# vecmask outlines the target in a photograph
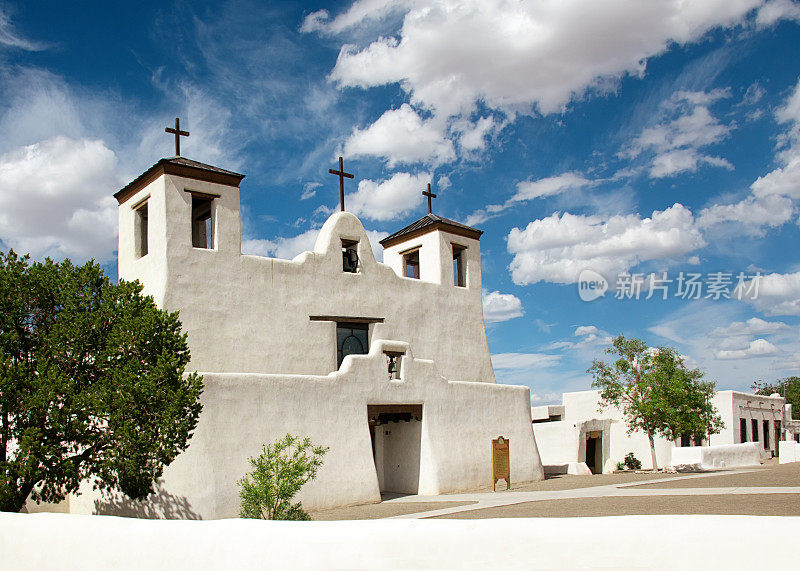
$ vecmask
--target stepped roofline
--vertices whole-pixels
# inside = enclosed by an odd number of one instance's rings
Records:
[[[442,230],[454,234],[477,240],[479,240],[483,232],[469,226],[430,213],[379,242],[384,248],[388,248],[418,236],[437,230]]]
[[[245,175],[240,174],[179,156],[168,158],[163,158],[156,163],[116,193],[114,195],[120,205],[141,189],[163,174],[170,174],[229,186],[238,187]]]

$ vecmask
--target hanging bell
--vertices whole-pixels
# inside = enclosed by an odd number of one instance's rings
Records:
[[[388,355],[388,371],[390,379],[394,378],[394,375],[398,372],[396,359],[398,358],[394,355]]]

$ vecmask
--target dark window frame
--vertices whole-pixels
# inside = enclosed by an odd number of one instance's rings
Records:
[[[403,269],[402,276],[412,279],[420,279],[420,248],[414,248],[414,249],[406,251],[402,253]]]
[[[467,277],[465,253],[468,247],[451,242],[453,262],[453,286],[467,288]]]
[[[211,250],[215,249],[215,237],[214,219],[215,197],[191,193],[191,231],[192,247],[194,248]]]
[[[336,326],[337,369],[341,367],[343,361],[346,356],[352,354],[368,354],[369,350],[369,323],[337,321]],[[361,352],[353,351],[345,352],[345,344],[349,342],[350,344],[348,348],[353,348],[356,341],[361,344]],[[349,332],[349,335],[343,336],[341,335]],[[362,334],[355,332],[364,332]]]
[[[148,239],[149,241],[149,223],[148,200],[146,199],[134,208],[134,246],[136,258],[141,258],[147,255],[149,250]]]

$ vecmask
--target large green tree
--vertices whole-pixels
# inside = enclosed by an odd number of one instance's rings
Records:
[[[135,500],[147,496],[163,470],[188,444],[201,410],[202,376],[183,373],[191,356],[177,314],[159,310],[151,297],[142,295],[139,282],[112,283],[94,261],[78,267],[69,262],[33,262],[12,252],[0,254],[0,511],[19,511],[29,497],[36,501],[56,502],[77,491],[82,480],[93,480],[101,490],[119,490]]]
[[[723,427],[721,418],[711,403],[714,392],[715,383],[702,380],[703,374],[699,369],[688,369],[680,355],[668,347],[649,348],[645,341],[634,338],[627,339],[620,334],[605,352],[616,357],[612,364],[595,359],[589,371],[593,376],[592,386],[600,390],[601,406],[613,406],[619,408],[626,422],[629,433],[641,429],[649,439],[653,469],[658,468],[654,440],[657,434],[674,441],[684,433],[699,439],[719,432]]]
[[[777,393],[784,397],[787,403],[792,405],[792,417],[796,420],[800,419],[800,377],[796,376],[791,376],[779,380],[774,383],[769,383],[762,380],[753,383],[752,388],[757,394],[767,396]]]

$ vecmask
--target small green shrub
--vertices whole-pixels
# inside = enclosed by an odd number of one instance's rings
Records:
[[[303,439],[287,434],[282,439],[263,447],[260,455],[249,459],[253,471],[245,475],[238,483],[240,487],[240,516],[244,518],[279,520],[309,520],[310,516],[303,510],[301,502],[291,503],[291,500],[305,483],[315,478],[318,470],[323,462],[322,458],[330,448],[313,445],[308,437]]]
[[[623,462],[626,469],[633,470],[638,470],[642,468],[641,462],[634,456],[633,452],[629,452],[625,457]]]

